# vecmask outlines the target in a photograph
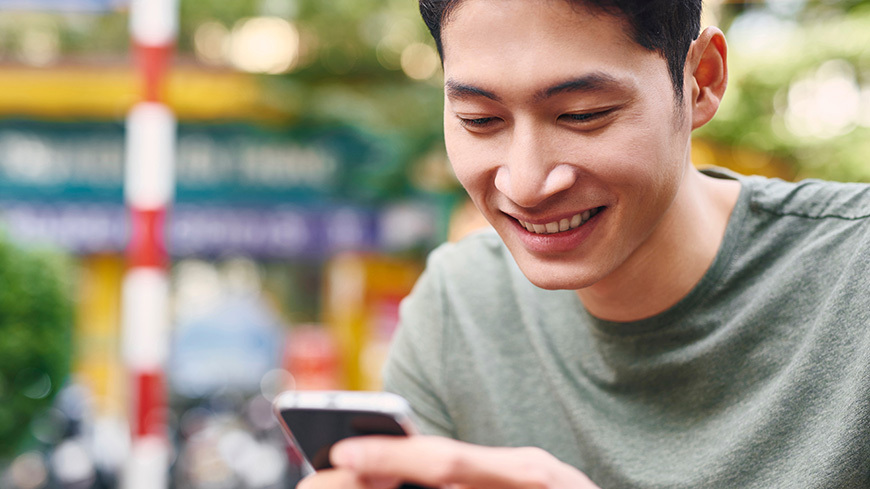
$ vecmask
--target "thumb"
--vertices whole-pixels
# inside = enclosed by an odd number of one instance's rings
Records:
[[[439,437],[417,436],[407,437],[367,436],[342,441],[334,446],[330,455],[335,466],[351,470],[363,477],[392,478],[433,487],[443,487],[452,484],[462,487],[513,489],[540,487],[564,489],[597,489],[596,485],[584,474],[541,449],[528,447],[513,448],[484,447]]]
[[[439,437],[417,436],[410,437],[398,436],[365,436],[346,439],[335,444],[330,452],[330,460],[334,466],[356,472],[368,480],[399,480],[405,482],[427,482],[438,481],[444,472],[434,470],[437,465],[433,464],[433,455],[437,454],[437,449],[443,442]]]

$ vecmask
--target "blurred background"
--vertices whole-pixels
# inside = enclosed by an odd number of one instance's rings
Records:
[[[294,388],[379,389],[379,370],[397,320],[398,305],[422,269],[428,250],[482,225],[450,171],[442,143],[440,64],[413,0],[179,0],[175,35],[160,97],[174,116],[174,197],[158,227],[166,246],[168,330],[155,403],[159,412],[154,421],[167,444],[166,459],[152,466],[167,474],[154,488],[292,488],[299,473],[290,463],[269,406],[278,391]],[[137,233],[124,191],[128,114],[141,97],[144,83],[131,36],[130,0],[0,0],[0,487],[12,489],[150,487],[123,480],[137,440],[131,432],[131,404],[139,403],[125,350],[125,280],[131,265],[131,235]],[[870,0],[707,1],[704,24],[720,25],[729,39],[730,87],[717,117],[694,136],[693,159],[698,166],[714,165],[791,180],[815,177],[847,181],[870,180]]]

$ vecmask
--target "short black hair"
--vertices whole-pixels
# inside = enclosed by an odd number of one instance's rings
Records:
[[[699,36],[702,0],[563,0],[573,4],[577,4],[624,19],[632,30],[632,37],[637,44],[651,51],[656,51],[666,60],[671,80],[678,100],[682,100],[683,92],[683,73],[686,57],[692,41]],[[442,27],[448,22],[450,14],[463,0],[419,0],[419,6],[423,19],[434,39],[439,53],[443,59],[443,48],[441,36]]]

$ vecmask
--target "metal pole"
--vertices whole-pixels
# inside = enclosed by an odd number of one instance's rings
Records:
[[[169,263],[164,230],[167,213],[173,199],[175,182],[174,173],[176,126],[174,115],[164,101],[163,87],[177,32],[177,0],[132,0],[130,4],[130,31],[142,85],[142,94],[139,102],[128,113],[126,125],[126,153],[124,191],[130,219],[130,235],[128,247],[128,266],[123,283],[122,307],[123,355],[129,378],[129,418],[131,434],[130,453],[122,475],[121,486],[125,489],[166,489],[169,485],[169,467],[171,451],[166,417],[168,410],[164,369],[168,355],[170,322],[168,269]]]

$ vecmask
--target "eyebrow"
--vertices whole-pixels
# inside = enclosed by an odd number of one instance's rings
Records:
[[[601,72],[594,72],[580,77],[574,78],[540,90],[534,95],[534,99],[539,102],[565,93],[580,92],[596,92],[611,89],[625,88],[625,84],[609,74]],[[458,99],[464,99],[484,97],[501,103],[501,98],[495,94],[482,88],[448,79],[445,83],[446,94],[449,98]]]
[[[626,85],[611,75],[601,72],[597,72],[572,79],[544,89],[535,94],[535,98],[538,102],[549,98],[566,93],[579,92],[596,92],[609,89],[622,88]]]
[[[480,97],[488,98],[497,102],[501,102],[501,98],[493,93],[473,85],[463,84],[450,79],[445,82],[446,95],[450,98],[455,99],[466,99]]]

